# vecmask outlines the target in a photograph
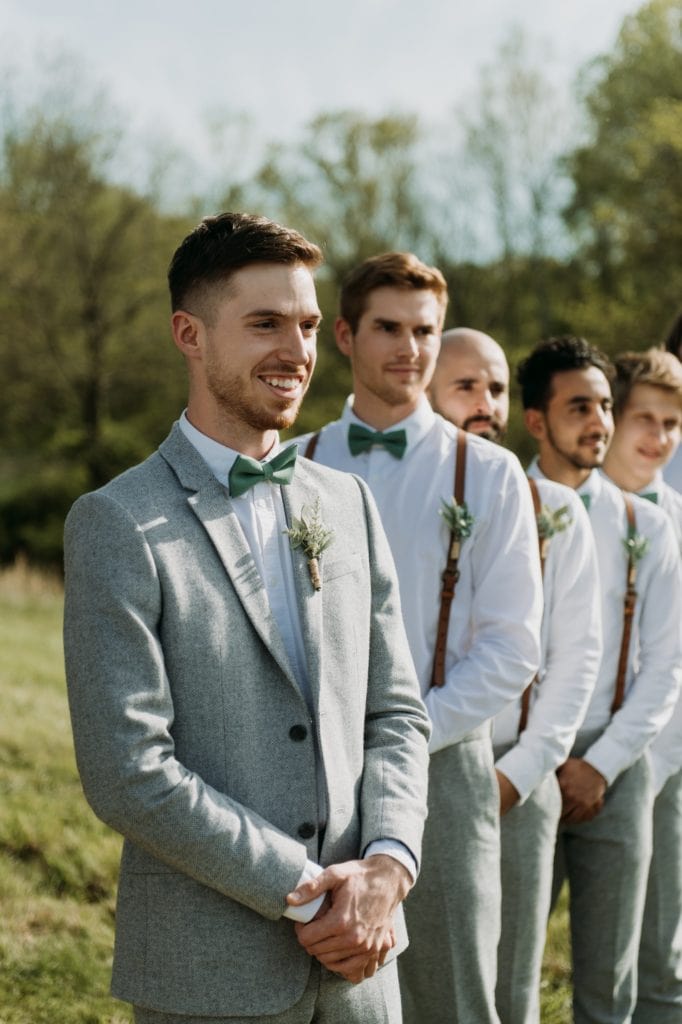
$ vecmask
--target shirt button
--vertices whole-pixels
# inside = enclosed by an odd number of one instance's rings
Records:
[[[307,737],[308,731],[305,725],[297,724],[290,728],[289,733],[290,739],[295,742],[302,742]]]
[[[316,828],[314,824],[309,822],[305,822],[299,826],[298,830],[298,834],[301,839],[309,839],[313,837],[316,832]]]

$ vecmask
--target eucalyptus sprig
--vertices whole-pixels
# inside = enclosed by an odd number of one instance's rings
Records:
[[[641,560],[648,551],[650,547],[650,540],[642,535],[634,532],[627,535],[622,542],[630,560],[635,564]]]
[[[563,506],[554,510],[546,504],[542,504],[540,512],[536,516],[538,535],[541,540],[548,540],[556,534],[562,532],[571,524],[572,520],[568,506]]]
[[[289,537],[292,549],[301,548],[306,556],[312,585],[316,591],[320,591],[322,584],[319,569],[319,560],[323,552],[332,542],[334,535],[334,530],[326,528],[321,519],[320,499],[319,495],[311,509],[303,505],[299,519],[293,516],[293,525],[284,531]]]
[[[459,541],[467,539],[471,534],[474,524],[474,518],[469,512],[466,501],[459,504],[453,496],[449,502],[441,499],[442,506],[439,510],[439,514],[443,517],[455,539]]]

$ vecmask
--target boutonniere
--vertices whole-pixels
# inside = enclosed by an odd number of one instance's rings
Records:
[[[465,500],[459,505],[453,496],[448,502],[441,498],[441,507],[438,512],[443,518],[450,530],[453,540],[450,557],[458,560],[461,542],[470,536],[474,525],[474,517],[470,514]]]
[[[571,524],[572,520],[568,506],[563,506],[557,509],[553,509],[544,503],[536,517],[537,529],[541,547],[541,553],[544,558],[550,539],[556,534],[562,532]]]
[[[302,506],[300,518],[293,517],[293,526],[283,531],[289,538],[292,549],[301,548],[306,556],[311,582],[316,591],[321,590],[322,583],[319,570],[319,560],[324,550],[329,546],[333,539],[334,531],[325,527],[320,517],[320,500],[318,496],[312,509]]]
[[[623,544],[628,555],[629,560],[634,564],[640,561],[648,551],[650,546],[650,540],[642,535],[629,530],[627,537],[623,539]]]

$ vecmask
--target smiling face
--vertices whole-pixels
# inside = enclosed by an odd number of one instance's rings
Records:
[[[354,333],[347,321],[341,318],[336,322],[336,337],[338,348],[351,359],[354,391],[354,412],[363,420],[377,429],[383,429],[402,420],[415,410],[432,376],[439,349],[444,309],[436,294],[430,290],[389,287],[379,287],[369,294],[365,308]]]
[[[211,305],[211,313],[202,318],[186,311],[178,311],[172,316],[175,342],[188,360],[190,376],[189,420],[201,431],[228,446],[258,458],[267,453],[276,439],[275,431],[291,426],[294,422],[309,384],[316,358],[316,339],[321,318],[311,271],[302,264],[257,263],[237,271],[219,291]]]
[[[434,409],[457,426],[490,440],[500,441],[506,429],[509,413],[509,369],[503,352],[493,339],[482,333],[461,330],[446,332],[429,392]]]
[[[542,472],[551,479],[576,487],[583,483],[593,468],[602,466],[613,431],[612,399],[610,385],[603,372],[594,365],[583,369],[569,370],[555,373],[552,378],[552,391],[546,410],[528,409],[525,414],[526,426],[539,443],[539,462]]]
[[[682,412],[678,397],[664,388],[639,382],[632,387],[626,404],[618,418],[613,438],[605,463],[606,472],[622,487],[637,491],[649,485],[657,473],[671,459],[679,442],[682,424]]]

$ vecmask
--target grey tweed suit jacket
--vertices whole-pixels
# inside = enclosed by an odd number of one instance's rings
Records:
[[[85,793],[96,814],[125,837],[119,885],[112,992],[122,999],[167,1012],[200,1016],[273,1014],[295,1004],[305,988],[311,963],[284,914],[285,896],[298,882],[307,857],[325,865],[359,857],[374,839],[398,838],[419,858],[425,806],[428,725],[401,622],[398,591],[391,557],[369,492],[358,479],[299,459],[294,482],[282,491],[289,519],[320,495],[323,522],[335,530],[335,540],[321,558],[323,590],[313,591],[304,554],[293,554],[299,608],[315,711],[311,717],[270,611],[264,587],[226,491],[176,425],[155,455],[102,488],[77,500],[68,517],[65,534],[65,650],[69,698],[78,765]],[[328,814],[322,849],[318,849],[316,764],[323,764]]]

